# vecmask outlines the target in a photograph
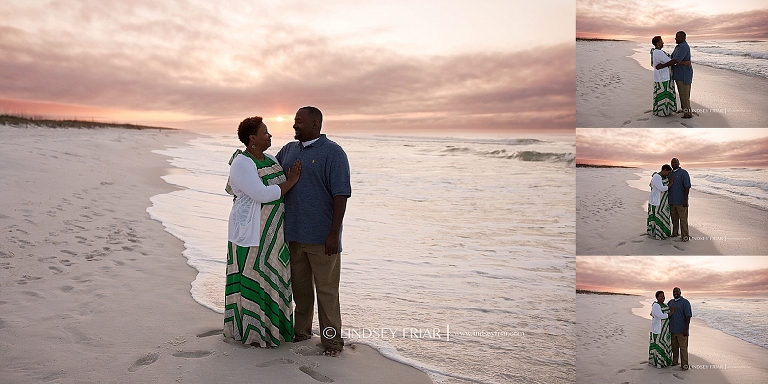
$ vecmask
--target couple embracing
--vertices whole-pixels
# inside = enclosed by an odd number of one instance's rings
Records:
[[[321,133],[322,113],[316,107],[303,107],[297,111],[294,121],[295,141],[287,144],[274,156],[264,153],[271,145],[271,135],[261,117],[245,118],[238,127],[238,138],[247,148],[243,151],[238,149],[230,160],[230,175],[226,191],[235,196],[229,219],[224,331],[225,336],[252,346],[265,348],[276,347],[285,342],[295,342],[311,339],[315,296],[317,292],[318,316],[324,355],[336,357],[343,348],[339,296],[341,233],[347,198],[351,196],[350,170],[347,156],[341,147]]]
[[[648,201],[647,236],[660,240],[670,237],[682,236],[682,242],[690,240],[688,224],[688,201],[691,184],[688,172],[681,167],[678,158],[673,158],[670,165],[664,164],[659,172],[654,172],[650,184],[651,190]]]
[[[678,31],[675,36],[676,47],[671,55],[662,50],[664,42],[661,36],[652,37],[651,61],[654,78],[654,93],[653,114],[657,116],[669,116],[677,111],[677,102],[675,92],[676,85],[684,119],[693,118],[690,102],[690,94],[693,77],[693,70],[691,64],[690,48],[686,41],[686,35],[684,31]]]

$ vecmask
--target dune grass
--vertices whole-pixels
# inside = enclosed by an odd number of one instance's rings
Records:
[[[25,126],[23,127],[36,126],[55,128],[68,128],[87,129],[110,128],[115,128],[141,130],[147,129],[170,130],[175,130],[175,128],[148,126],[132,124],[108,123],[95,121],[75,120],[60,120],[52,119],[36,116],[28,116],[8,114],[0,114],[0,125]]]

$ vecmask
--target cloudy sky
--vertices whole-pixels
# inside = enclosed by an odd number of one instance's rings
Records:
[[[684,296],[709,297],[737,297],[768,296],[768,256],[689,256],[677,258],[666,256],[576,256],[576,288],[598,291],[648,295],[659,290],[664,290],[670,299],[673,287],[680,287]]]
[[[288,128],[298,106],[317,105],[326,115],[326,127],[349,128],[416,129],[422,128],[507,130],[538,128],[570,129],[575,125],[575,57],[574,52],[575,2],[558,0],[523,2],[503,0],[377,1],[341,0],[323,2],[291,0],[178,1],[52,0],[5,0],[0,3],[0,113],[19,113],[196,128],[229,128],[247,116],[263,115],[272,129]]]
[[[645,41],[656,35],[673,36],[678,30],[685,30],[690,39],[709,40],[768,39],[768,3],[764,0],[678,0],[674,1],[662,0],[576,0],[577,15],[576,30],[578,37],[614,38]]]
[[[650,167],[656,169],[658,164],[666,164],[674,157],[678,158],[684,168],[733,167],[754,167],[761,168],[768,167],[768,128],[752,128],[738,129],[734,128],[712,129],[666,129],[662,128],[648,129],[598,129],[576,128],[576,151],[577,163],[642,167]]]

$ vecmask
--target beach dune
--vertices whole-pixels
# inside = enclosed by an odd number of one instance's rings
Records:
[[[389,360],[367,346],[352,343],[339,358],[322,357],[318,337],[299,343],[288,343],[276,349],[263,350],[225,341],[222,335],[223,316],[194,302],[188,290],[197,273],[182,258],[183,243],[164,231],[160,223],[150,219],[146,211],[151,196],[169,192],[173,188],[160,179],[168,166],[165,157],[150,152],[168,145],[180,145],[195,135],[190,133],[159,130],[21,128],[0,125],[0,177],[4,181],[0,194],[0,373],[1,383],[64,382],[125,383],[207,383],[223,381],[312,383],[323,382],[348,383],[432,382],[426,374],[414,368]]]

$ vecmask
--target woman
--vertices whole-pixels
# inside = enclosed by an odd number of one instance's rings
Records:
[[[648,200],[647,235],[656,239],[662,240],[671,236],[671,221],[670,210],[668,202],[668,187],[674,183],[672,179],[668,177],[672,170],[670,166],[665,164],[658,173],[654,172],[650,183],[651,191]]]
[[[271,144],[271,137],[261,117],[250,117],[242,121],[238,128],[238,137],[246,147],[245,151],[238,150],[230,161],[230,175],[227,189],[236,197],[229,218],[224,330],[225,336],[258,347],[275,347],[293,338],[292,292],[288,249],[283,236],[284,194],[298,182],[302,165],[297,161],[286,174],[273,156],[263,153]]]
[[[671,365],[672,360],[671,341],[671,335],[669,331],[668,317],[674,313],[675,307],[669,308],[665,303],[664,291],[656,291],[656,301],[652,305],[651,313],[652,319],[650,334],[649,359],[649,364],[658,368],[663,368]]]
[[[663,64],[668,62],[672,59],[667,53],[662,50],[664,43],[661,36],[656,36],[651,40],[654,46],[651,50],[651,64],[653,68],[654,78],[654,93],[653,114],[657,116],[668,116],[675,112],[677,105],[674,82],[672,76],[672,71],[670,67],[659,69],[655,68],[657,64]],[[675,65],[690,65],[689,60]]]

